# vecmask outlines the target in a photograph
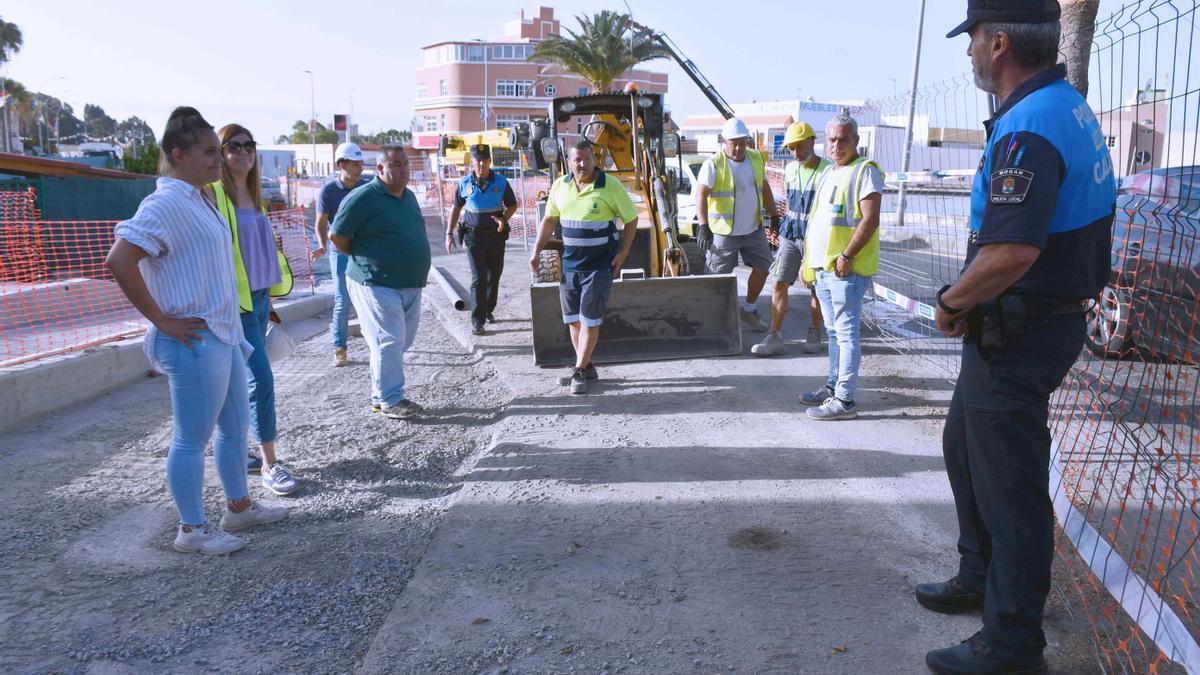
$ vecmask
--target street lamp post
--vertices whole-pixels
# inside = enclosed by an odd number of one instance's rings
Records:
[[[480,44],[483,51],[484,78],[483,85],[483,107],[481,111],[481,119],[483,126],[483,130],[487,130],[490,118],[489,97],[489,87],[490,83],[488,79],[489,47],[486,41],[477,38],[472,40],[472,42]]]
[[[316,130],[315,107],[315,95],[314,76],[312,70],[303,70],[308,74],[310,81],[310,119],[309,123],[312,155],[311,164],[313,177],[316,177]]]

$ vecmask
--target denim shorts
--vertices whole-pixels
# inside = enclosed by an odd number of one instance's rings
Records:
[[[570,324],[580,322],[587,327],[596,327],[602,324],[604,312],[611,293],[613,279],[611,266],[596,270],[564,270],[560,283],[560,300],[564,323]]]

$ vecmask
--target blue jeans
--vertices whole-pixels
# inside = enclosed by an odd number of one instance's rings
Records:
[[[207,331],[200,331],[201,340],[193,340],[190,348],[173,338],[159,332],[154,339],[155,356],[168,376],[174,421],[172,439],[166,463],[167,481],[183,524],[197,526],[205,524],[203,492],[204,478],[204,450],[215,428],[214,459],[227,500],[236,500],[248,496],[246,473],[248,402],[246,367],[239,347],[223,344]]]
[[[861,359],[860,330],[863,298],[872,278],[852,273],[844,279],[829,271],[816,271],[815,291],[820,304],[828,337],[829,367],[827,386],[834,390],[836,398],[853,402]]]
[[[275,442],[277,434],[273,374],[267,352],[265,337],[269,321],[270,305],[269,288],[251,292],[252,312],[244,312],[240,316],[246,339],[255,349],[247,361],[251,419],[255,438],[259,444]]]
[[[357,314],[369,349],[372,386],[372,403],[392,408],[404,400],[404,354],[413,342],[419,325],[422,288],[396,289],[378,286],[366,286],[350,278],[347,283],[349,294]]]
[[[347,290],[346,273],[349,257],[333,249],[330,243],[329,259],[334,288],[332,317],[331,322],[331,331],[333,342],[335,348],[343,348],[347,347],[349,313],[351,305]]]

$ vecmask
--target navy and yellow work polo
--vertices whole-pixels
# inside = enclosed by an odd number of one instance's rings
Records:
[[[495,233],[499,227],[499,217],[508,207],[517,205],[515,195],[506,178],[492,170],[489,181],[481,182],[473,172],[463,177],[459,182],[454,204],[463,210],[463,225],[476,233]]]
[[[617,180],[608,180],[604,172],[597,170],[595,180],[580,187],[571,173],[553,183],[547,202],[547,216],[558,217],[562,230],[564,248],[562,261],[564,271],[589,271],[610,267],[620,247],[621,229],[617,222],[630,223],[637,221],[637,210],[621,182]]]

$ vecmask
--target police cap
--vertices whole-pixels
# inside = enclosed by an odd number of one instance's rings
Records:
[[[976,23],[1044,23],[1060,20],[1061,10],[1057,0],[968,0],[967,19],[946,35],[948,39],[968,31]]]
[[[482,160],[491,160],[491,153],[490,146],[485,144],[478,144],[470,146],[470,154],[473,159]]]

